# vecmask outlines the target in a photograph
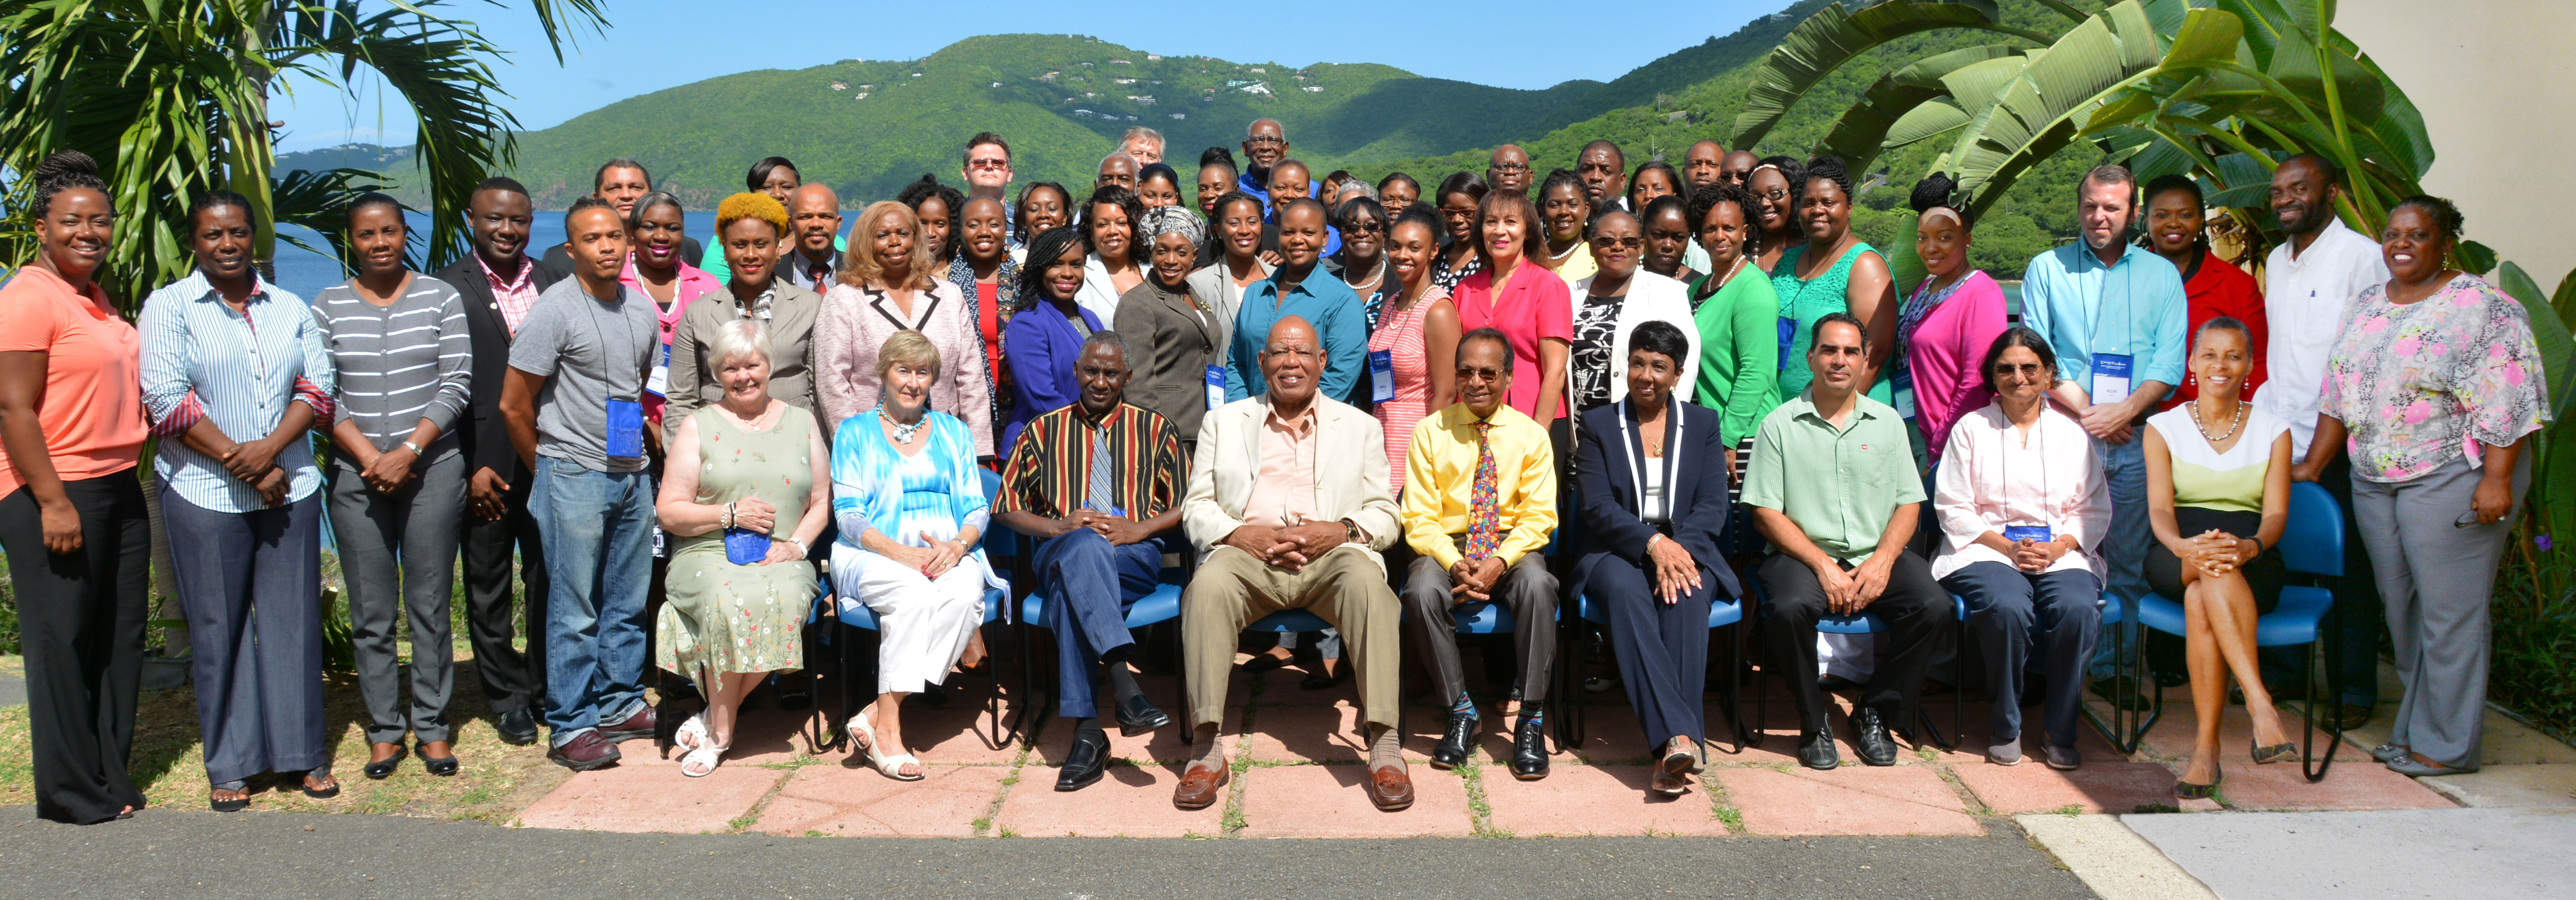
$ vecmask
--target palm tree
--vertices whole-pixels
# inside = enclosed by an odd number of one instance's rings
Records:
[[[232,189],[249,198],[262,220],[253,255],[264,266],[274,257],[277,222],[312,226],[338,244],[338,215],[356,191],[373,187],[377,174],[347,168],[275,177],[274,135],[267,108],[281,78],[291,73],[343,92],[366,69],[414,112],[420,122],[415,150],[433,208],[426,263],[437,266],[464,253],[463,212],[474,184],[514,160],[516,119],[505,109],[490,63],[504,52],[484,38],[471,22],[443,15],[444,0],[389,2],[370,12],[354,0],[0,0],[0,71],[9,82],[0,96],[0,170],[24,174],[51,152],[77,148],[102,161],[121,221],[101,280],[123,304],[137,305],[149,290],[187,272],[183,214],[192,196],[210,189]],[[605,28],[601,0],[529,0],[559,63],[572,28]],[[0,259],[24,260],[33,248],[0,224]],[[4,199],[19,202],[30,187],[20,177]],[[25,205],[8,202],[13,220]]]

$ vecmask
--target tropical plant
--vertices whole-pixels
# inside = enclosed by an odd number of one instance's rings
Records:
[[[290,74],[333,90],[351,90],[363,67],[419,118],[416,152],[430,185],[431,221],[424,264],[438,265],[465,252],[463,212],[475,184],[514,158],[516,121],[505,108],[490,63],[502,53],[468,21],[443,16],[444,0],[391,1],[370,12],[347,0],[0,0],[0,69],[10,81],[0,100],[0,170],[23,174],[50,153],[76,148],[101,161],[120,220],[102,280],[123,304],[136,305],[151,288],[185,274],[184,214],[191,197],[211,189],[231,189],[249,198],[261,223],[252,253],[263,264],[274,256],[278,222],[312,225],[338,243],[333,211],[380,176],[351,168],[277,178],[269,104]],[[559,63],[572,29],[605,27],[601,0],[529,0]],[[23,261],[33,250],[23,238],[0,245],[0,257]],[[11,201],[25,198],[23,178],[6,194]],[[24,203],[11,202],[11,217],[23,215]]]

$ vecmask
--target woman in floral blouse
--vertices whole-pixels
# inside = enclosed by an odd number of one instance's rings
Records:
[[[2297,476],[2312,481],[2339,448],[2352,454],[2353,505],[2384,599],[2404,695],[2388,740],[2372,754],[2394,771],[2416,777],[2477,771],[2489,660],[2489,591],[2529,477],[2526,438],[2552,419],[2541,359],[2522,306],[2480,278],[2444,266],[2460,234],[2462,216],[2448,200],[2417,195],[2393,209],[2381,239],[2391,281],[2366,289],[2345,313],[2322,383],[2317,436]]]

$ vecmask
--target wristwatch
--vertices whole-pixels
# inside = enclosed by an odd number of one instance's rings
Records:
[[[1355,545],[1363,543],[1361,533],[1351,519],[1346,518],[1339,520],[1346,528],[1346,542]]]
[[[414,453],[416,457],[424,454],[423,448],[410,440],[404,440],[401,444],[402,447]]]

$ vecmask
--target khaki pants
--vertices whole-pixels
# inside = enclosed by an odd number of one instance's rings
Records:
[[[1190,722],[1220,723],[1239,634],[1253,621],[1285,609],[1305,609],[1339,628],[1344,644],[1343,664],[1353,666],[1367,722],[1392,728],[1398,715],[1400,607],[1381,569],[1362,548],[1344,545],[1297,572],[1267,564],[1234,547],[1219,547],[1202,563],[1183,596],[1184,649]]]

